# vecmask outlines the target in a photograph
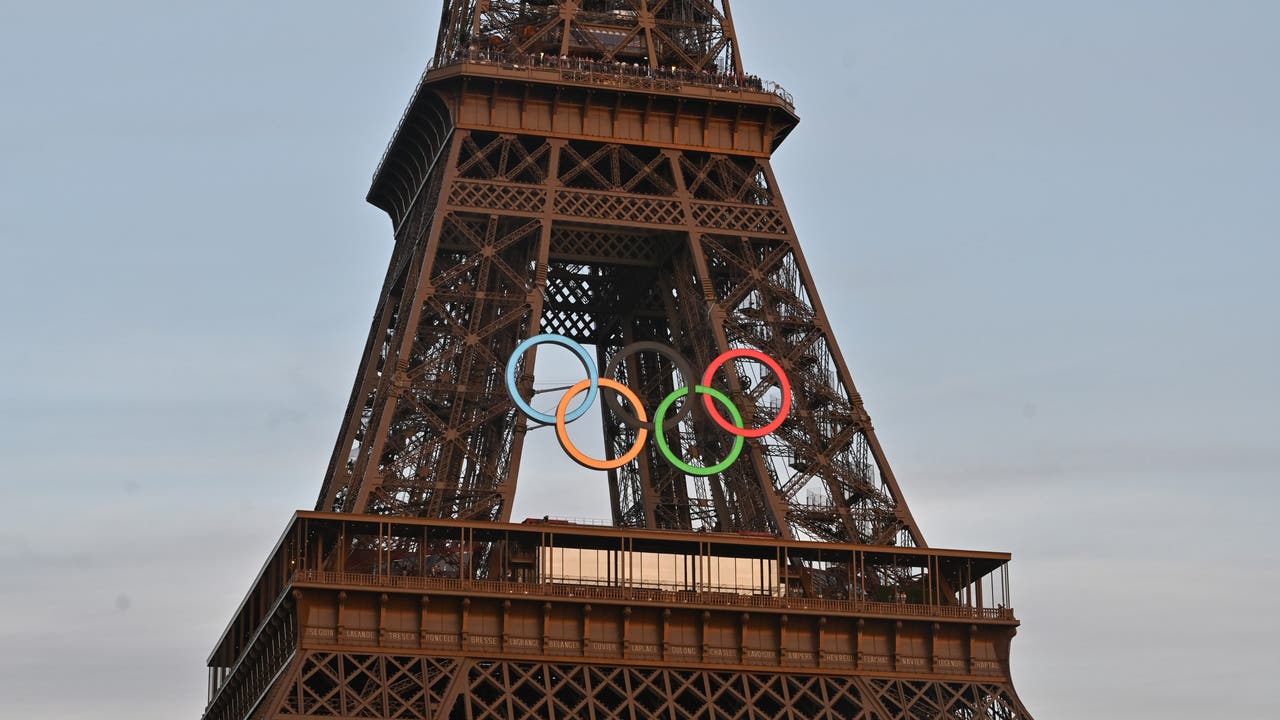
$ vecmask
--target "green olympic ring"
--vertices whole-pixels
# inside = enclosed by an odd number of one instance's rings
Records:
[[[672,451],[666,440],[663,425],[666,414],[674,402],[690,393],[690,388],[684,386],[668,395],[657,408],[654,419],[654,436],[660,451],[672,465],[690,475],[706,477],[725,471],[736,461],[742,452],[745,444],[745,436],[736,435],[733,447],[727,458],[715,465],[702,468],[687,463]],[[693,392],[711,396],[730,411],[737,429],[745,427],[743,418],[728,396],[716,389],[701,385],[696,385]]]

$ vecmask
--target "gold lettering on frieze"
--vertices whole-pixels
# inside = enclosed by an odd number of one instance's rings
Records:
[[[839,663],[852,663],[854,659],[852,654],[844,653],[826,653],[825,658],[828,662]]]
[[[370,630],[348,630],[343,631],[343,638],[347,638],[357,640],[377,640],[377,632]]]
[[[898,665],[917,667],[922,667],[927,664],[925,659],[921,658],[899,656],[898,661]]]
[[[332,638],[336,632],[331,628],[308,627],[304,629],[306,637],[328,638]]]
[[[698,652],[698,648],[687,646],[673,646],[669,648],[669,655],[689,656],[697,656]]]
[[[416,633],[397,631],[389,631],[387,635],[389,640],[400,642],[410,642],[415,641],[417,636]]]
[[[441,643],[456,643],[458,639],[457,635],[453,634],[433,633],[427,633],[425,637],[428,642]]]
[[[478,635],[470,635],[470,645],[479,645],[496,646],[498,643],[498,639],[496,636]]]
[[[508,646],[513,647],[530,648],[537,649],[539,646],[539,642],[537,639],[525,638],[512,638],[508,640]]]
[[[579,645],[578,641],[566,640],[553,640],[547,640],[547,647],[557,649],[577,649]]]

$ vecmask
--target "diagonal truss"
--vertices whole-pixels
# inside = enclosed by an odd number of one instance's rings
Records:
[[[572,663],[507,661],[477,658],[440,659],[346,652],[307,651],[292,665],[281,684],[284,691],[262,710],[265,718],[307,718],[328,717],[418,720],[568,720],[578,718],[609,720],[910,720],[918,718],[962,718],[966,720],[1029,720],[1029,715],[1010,686],[999,683],[640,667]]]

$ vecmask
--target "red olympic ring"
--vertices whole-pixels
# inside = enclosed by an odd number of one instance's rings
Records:
[[[779,382],[783,395],[781,409],[777,417],[767,425],[756,429],[739,428],[722,417],[709,395],[703,395],[704,406],[714,422],[728,433],[748,438],[760,438],[777,430],[788,416],[792,400],[792,389],[788,378],[778,363],[770,357],[759,351],[751,349],[734,349],[721,354],[708,366],[701,380],[701,385],[710,387],[715,373],[724,363],[739,357],[752,359],[763,363],[772,370]]]

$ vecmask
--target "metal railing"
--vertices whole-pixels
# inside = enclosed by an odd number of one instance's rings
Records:
[[[774,95],[783,100],[789,108],[794,108],[794,97],[780,85],[754,75],[695,70],[675,67],[653,67],[637,63],[608,62],[587,58],[545,54],[512,54],[483,50],[465,50],[442,62],[433,61],[428,69],[435,69],[463,63],[473,63],[499,66],[508,69],[550,69],[572,74],[564,78],[601,84],[622,84],[637,88],[676,91],[686,86],[753,92]]]
[[[293,582],[372,587],[382,587],[467,593],[477,592],[490,594],[529,595],[586,599],[690,604],[732,607],[750,607],[766,609],[826,611],[836,613],[1012,621],[1014,617],[1012,607],[984,608],[956,605],[944,605],[862,600],[849,600],[740,594],[727,592],[684,591],[661,590],[639,587],[607,587],[550,583],[527,583],[414,576],[401,576],[310,570],[299,570],[294,575]]]

